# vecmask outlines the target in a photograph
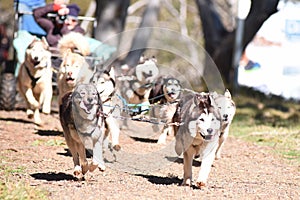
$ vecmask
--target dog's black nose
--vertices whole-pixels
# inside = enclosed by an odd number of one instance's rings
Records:
[[[224,114],[223,116],[226,120],[228,118],[228,114]]]
[[[207,131],[210,135],[213,131],[213,129],[212,128],[208,128]]]
[[[38,59],[37,55],[36,57],[35,55],[34,60],[37,61]]]
[[[90,104],[93,100],[93,98],[87,98],[87,100]]]

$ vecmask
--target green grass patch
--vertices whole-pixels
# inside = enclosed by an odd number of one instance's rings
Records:
[[[51,139],[49,140],[36,140],[32,142],[32,145],[35,146],[62,146],[66,145],[65,140],[61,139]]]
[[[47,192],[43,190],[37,190],[36,188],[32,187],[28,184],[22,181],[18,182],[13,182],[8,180],[2,181],[0,179],[0,199],[5,200],[29,200],[48,199],[48,192]]]
[[[31,185],[23,180],[17,179],[14,177],[18,174],[24,174],[26,168],[23,166],[12,167],[7,165],[9,163],[4,157],[1,161],[0,166],[0,199],[3,200],[29,200],[48,199],[48,192],[44,190],[38,189],[34,187],[30,186]]]
[[[274,96],[265,96],[259,93],[253,91],[249,92],[242,91],[238,96],[233,98],[237,105],[237,111],[230,130],[230,135],[259,145],[272,147],[273,150],[284,158],[295,161],[300,165],[300,103],[295,101],[290,101]]]

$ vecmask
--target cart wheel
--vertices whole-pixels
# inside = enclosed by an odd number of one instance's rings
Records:
[[[1,75],[0,90],[0,109],[3,109],[9,111],[14,109],[16,101],[16,78],[13,73],[4,73]]]

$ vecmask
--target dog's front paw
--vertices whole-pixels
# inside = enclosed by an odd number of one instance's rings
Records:
[[[98,164],[91,163],[89,166],[89,171],[92,172],[96,169],[98,168]]]
[[[103,172],[103,171],[107,170],[106,169],[105,165],[100,163],[99,165],[98,163],[98,166],[99,170]]]
[[[166,143],[166,138],[164,136],[160,136],[157,142],[157,144],[161,144],[165,145]]]
[[[181,185],[182,186],[191,186],[191,179],[189,178],[185,179],[184,179]]]
[[[81,175],[82,175],[82,168],[78,165],[76,165],[74,169],[73,174],[77,177]]]
[[[28,118],[31,119],[34,117],[34,113],[31,109],[27,109],[26,112]]]
[[[206,186],[206,183],[202,181],[197,181],[196,183],[196,187],[198,187],[200,189]]]
[[[91,164],[89,166],[89,171],[92,172],[97,168],[99,168],[100,171],[105,171],[106,167],[105,167],[104,163],[98,163],[97,161],[93,160]]]
[[[51,109],[49,108],[43,108],[42,111],[44,114],[50,114],[51,113]]]
[[[221,154],[220,153],[216,153],[215,160],[217,160],[221,159]]]
[[[119,151],[121,148],[122,147],[118,144],[117,144],[113,146],[113,149],[117,151]]]

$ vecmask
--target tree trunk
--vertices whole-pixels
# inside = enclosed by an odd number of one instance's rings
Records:
[[[202,23],[202,27],[204,34],[205,44],[205,48],[208,53],[215,63],[224,79],[225,83],[231,86],[233,81],[232,77],[233,63],[233,56],[235,37],[235,30],[228,32],[225,29],[220,16],[217,12],[215,8],[213,0],[196,0],[197,5]],[[273,14],[277,11],[277,7],[279,0],[252,0],[252,3],[249,15],[248,16],[245,21],[244,35],[243,36],[242,47],[243,51],[247,45],[253,38],[264,22]],[[208,71],[210,70],[205,70],[204,75],[209,76]]]
[[[97,22],[97,26],[94,33],[95,39],[102,41],[107,41],[110,37],[114,36],[119,33],[123,32],[125,25],[127,14],[127,10],[129,6],[130,2],[130,0],[96,0],[97,4],[96,10],[96,14],[95,14]],[[117,37],[117,40],[109,40],[107,43],[111,45],[116,47],[119,45],[121,37]]]
[[[132,42],[130,50],[125,59],[125,63],[130,67],[136,66],[139,62],[140,58],[147,47],[148,40],[151,36],[152,30],[151,32],[151,27],[155,27],[155,23],[157,22],[158,18],[160,0],[150,0],[143,14],[142,20],[140,24],[139,28],[136,33]]]

